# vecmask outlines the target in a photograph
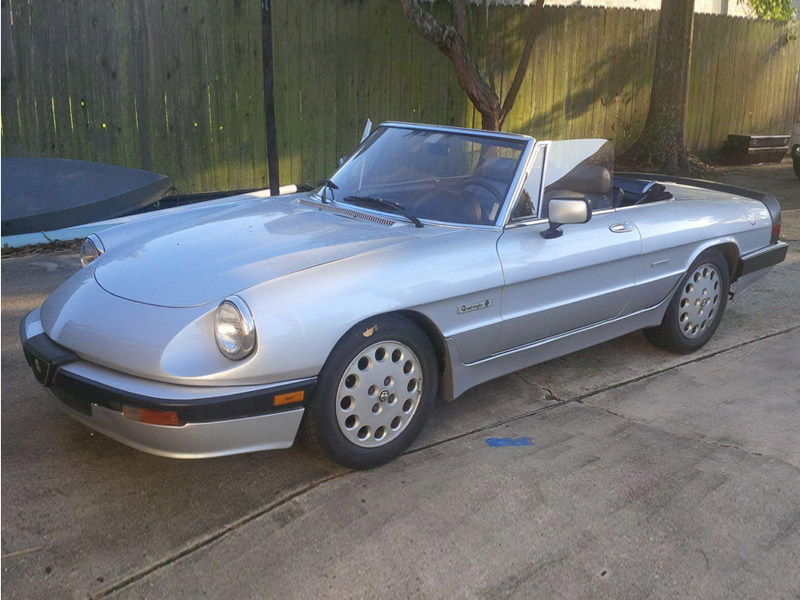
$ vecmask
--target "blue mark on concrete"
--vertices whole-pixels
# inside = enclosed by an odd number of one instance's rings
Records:
[[[487,438],[485,441],[487,445],[494,448],[499,447],[528,446],[533,446],[533,439],[529,437],[520,437],[518,438]]]

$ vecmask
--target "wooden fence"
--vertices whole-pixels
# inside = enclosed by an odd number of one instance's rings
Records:
[[[2,156],[47,156],[93,160],[156,171],[170,176],[179,192],[189,192],[267,186],[265,122],[259,0],[2,0]]]
[[[105,161],[169,174],[180,192],[267,186],[259,0],[2,0],[2,155],[55,156]],[[271,0],[277,145],[281,183],[313,182],[334,169],[338,158],[353,151],[367,117],[375,123],[388,119],[478,127],[481,121],[457,84],[450,62],[408,27],[398,3],[390,0]],[[602,137],[613,139],[619,151],[635,140],[646,116],[653,70],[658,11],[548,6],[527,77],[505,128],[541,138]],[[796,26],[698,14],[695,24],[687,132],[689,146],[699,154],[718,150],[728,132],[786,133],[800,102],[800,44]],[[502,93],[508,86],[521,49],[526,7],[473,5],[470,15],[479,67],[486,69],[488,55],[500,66],[494,77]],[[438,17],[447,21],[450,8],[439,2],[432,7]]]

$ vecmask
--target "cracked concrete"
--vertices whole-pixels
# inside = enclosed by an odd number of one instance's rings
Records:
[[[679,357],[654,349],[638,333],[484,384],[453,403],[442,404],[413,451],[392,465],[369,473],[349,473],[336,468],[297,444],[291,450],[195,462],[180,462],[144,455],[94,433],[61,415],[27,371],[16,338],[19,318],[76,269],[74,254],[3,260],[2,361],[2,495],[2,594],[9,597],[82,598],[89,596],[166,597],[363,596],[378,593],[391,597],[603,596],[789,597],[800,588],[794,566],[800,561],[797,434],[797,372],[800,276],[798,244],[791,242],[790,258],[755,289],[731,303],[715,339],[698,355]],[[483,441],[489,435],[534,437],[533,447],[489,449]],[[784,235],[800,240],[800,212],[784,214]]]
[[[784,333],[763,338],[727,351],[621,387],[611,392],[605,391],[592,396],[588,404],[639,423],[656,426],[662,430],[726,448],[738,449],[757,455],[771,456],[800,469],[800,450],[796,443],[800,436],[800,379],[797,375],[800,371],[800,328],[794,326]],[[653,398],[663,399],[667,405],[655,405]],[[735,371],[727,370],[735,364]]]
[[[300,495],[216,543],[199,549],[119,590],[121,598],[196,596],[257,598],[266,590],[277,597],[387,597],[391,598],[668,597],[792,597],[800,587],[800,519],[796,499],[800,489],[800,469],[785,451],[797,438],[797,418],[774,437],[770,409],[787,404],[800,411],[800,397],[789,373],[800,371],[800,330],[781,334],[741,363],[741,377],[734,382],[773,380],[769,395],[751,401],[748,386],[693,386],[698,396],[690,408],[670,405],[676,383],[707,376],[741,352],[739,348],[592,397],[592,401],[570,401],[439,444],[420,448],[390,465],[370,473],[353,473]],[[733,406],[747,411],[736,422],[741,440],[731,444],[730,432],[710,432],[702,415],[714,413],[726,424]],[[500,449],[487,447],[485,438],[500,433],[505,436],[533,436],[535,446]],[[702,417],[692,428],[691,407]],[[635,386],[654,387],[644,393]],[[685,422],[677,418],[686,409]]]

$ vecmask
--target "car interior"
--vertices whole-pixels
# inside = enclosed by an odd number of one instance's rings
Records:
[[[647,204],[672,199],[673,195],[669,192],[663,184],[650,180],[643,180],[626,177],[615,176],[613,179],[615,196],[614,203],[614,208]]]
[[[581,164],[557,181],[552,183],[545,188],[542,199],[542,218],[546,218],[548,213],[547,208],[551,199],[560,198],[589,199],[593,211],[647,204],[673,198],[664,185],[651,180],[642,180],[626,177],[613,177],[609,169],[597,165]],[[529,198],[523,196],[518,203],[512,215],[513,220],[535,215]]]
[[[471,174],[437,177],[425,177],[422,172],[419,179],[394,183],[373,183],[362,187],[361,193],[377,195],[383,199],[397,204],[409,210],[418,218],[475,225],[489,225],[493,224],[504,202],[517,167],[518,159],[503,157],[487,157]],[[409,169],[406,164],[400,168]]]
[[[395,204],[419,218],[472,225],[493,225],[504,203],[525,148],[525,142],[521,140],[497,139],[467,134],[380,127],[334,177],[337,187],[336,200],[345,200],[349,196],[358,201],[378,200]]]
[[[517,170],[524,146],[515,140],[487,140],[465,135],[451,135],[438,132],[380,128],[360,151],[360,155],[372,146],[368,165],[358,159],[336,176],[336,199],[346,201],[348,195],[359,201],[377,200],[394,204],[421,219],[472,225],[490,225],[495,224]],[[664,186],[655,182],[612,176],[613,147],[606,142],[590,156],[580,157],[581,148],[568,148],[565,142],[553,142],[548,154],[559,152],[560,162],[555,164],[570,169],[570,160],[582,161],[545,187],[540,218],[546,218],[549,201],[555,198],[584,198],[590,200],[593,211],[648,203],[671,198]],[[534,204],[524,191],[512,212],[512,219],[522,219],[534,216]]]

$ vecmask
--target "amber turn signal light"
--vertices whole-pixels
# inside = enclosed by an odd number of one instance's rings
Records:
[[[179,420],[177,412],[171,411],[140,408],[124,405],[122,411],[123,416],[129,419],[147,424],[169,426],[181,426],[185,424]]]
[[[273,400],[274,406],[280,406],[299,402],[303,402],[305,392],[303,390],[282,394],[275,395]]]

